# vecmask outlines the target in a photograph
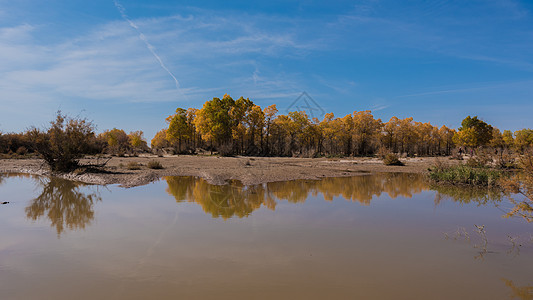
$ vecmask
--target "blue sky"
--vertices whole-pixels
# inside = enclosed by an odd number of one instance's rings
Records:
[[[476,115],[499,128],[514,130],[533,127],[533,1],[494,0],[486,1],[157,1],[0,0],[0,132],[21,131],[32,125],[44,127],[58,109],[74,116],[80,115],[94,121],[100,131],[116,127],[127,131],[143,130],[149,141],[158,129],[166,126],[164,119],[178,107],[200,107],[205,101],[228,93],[234,98],[246,96],[262,107],[275,103],[282,114],[304,90],[327,112],[342,116],[354,111],[372,110],[375,116],[385,121],[393,116],[455,127],[468,115]]]

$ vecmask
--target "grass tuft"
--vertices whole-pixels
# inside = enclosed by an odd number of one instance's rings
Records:
[[[147,167],[151,169],[163,169],[163,167],[161,163],[158,161],[156,160],[152,160],[147,163]]]
[[[498,180],[504,176],[503,171],[487,168],[477,168],[465,165],[447,166],[437,165],[429,170],[429,178],[434,181],[439,182],[453,184],[463,184],[481,186],[494,186],[498,184]]]
[[[127,165],[127,169],[130,170],[137,170],[141,169],[141,165],[139,163],[135,162],[129,162]]]

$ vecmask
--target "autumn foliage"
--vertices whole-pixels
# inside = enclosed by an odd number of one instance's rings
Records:
[[[169,126],[157,133],[151,143],[153,148],[160,149],[173,146],[179,153],[193,153],[197,147],[203,147],[227,155],[300,156],[343,155],[373,155],[383,144],[395,152],[424,155],[432,155],[449,154],[453,145],[451,139],[454,131],[445,127],[437,128],[427,123],[412,122],[412,118],[401,120],[394,118],[388,123],[384,123],[379,119],[375,119],[370,111],[355,112],[342,118],[335,118],[333,114],[326,114],[323,120],[312,119],[303,111],[290,112],[286,115],[277,115],[278,111],[274,104],[263,109],[248,99],[242,97],[236,100],[225,94],[222,99],[216,98],[206,102],[201,109],[177,109],[175,114],[166,118]]]
[[[241,97],[236,100],[227,95],[205,102],[202,108],[176,109],[175,113],[167,117],[167,127],[160,130],[150,142],[152,152],[177,154],[181,153],[194,154],[200,150],[223,155],[323,157],[354,156],[383,156],[388,153],[394,153],[400,157],[411,156],[448,156],[461,157],[457,153],[474,155],[470,162],[477,162],[484,154],[491,154],[489,158],[501,167],[515,167],[516,156],[524,153],[533,146],[533,129],[523,129],[513,132],[507,130],[501,131],[475,116],[465,118],[458,130],[444,126],[438,127],[428,122],[417,122],[412,117],[400,119],[394,116],[387,121],[375,118],[369,110],[357,111],[338,118],[332,113],[326,113],[322,119],[310,118],[305,111],[294,111],[280,115],[275,104],[262,108],[249,99]],[[0,156],[5,157],[24,156],[40,153],[46,160],[49,155],[43,152],[43,145],[51,141],[63,141],[62,130],[67,130],[69,126],[78,126],[77,130],[85,130],[82,126],[89,126],[90,130],[78,136],[71,135],[76,149],[56,150],[69,156],[71,152],[102,153],[117,155],[132,155],[150,151],[141,130],[128,133],[121,129],[114,128],[95,135],[93,124],[86,121],[69,119],[62,116],[53,122],[50,133],[32,129],[24,133],[0,133]],[[86,140],[92,143],[91,147],[86,147]],[[71,158],[78,159],[78,153]]]
[[[173,149],[178,153],[194,153],[196,149],[202,148],[218,152],[223,155],[299,156],[307,157],[326,156],[363,156],[374,155],[381,151],[390,152],[408,156],[428,156],[451,155],[453,150],[459,146],[472,152],[480,147],[492,147],[502,150],[511,150],[522,151],[533,145],[533,131],[528,129],[517,131],[514,135],[509,131],[502,132],[476,117],[468,117],[463,120],[461,127],[457,130],[444,126],[438,127],[428,123],[414,121],[412,117],[401,119],[393,117],[387,122],[375,118],[370,111],[356,111],[343,117],[336,117],[331,113],[327,113],[322,120],[311,118],[303,111],[296,111],[285,114],[279,114],[275,104],[263,109],[248,99],[242,97],[236,100],[226,94],[221,98],[215,98],[205,103],[201,109],[188,109],[178,108],[175,113],[167,118],[168,127],[157,133],[151,143],[153,149]]]
[[[107,130],[102,133],[98,135],[98,139],[102,145],[102,151],[106,153],[119,155],[130,154],[149,150],[147,144],[143,136],[143,131],[135,131],[128,134],[122,129],[113,128],[112,130]]]

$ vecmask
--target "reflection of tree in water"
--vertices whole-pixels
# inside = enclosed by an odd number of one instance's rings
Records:
[[[468,187],[449,185],[444,185],[432,184],[430,189],[437,191],[434,201],[437,206],[443,199],[449,199],[464,204],[476,203],[479,206],[483,206],[489,204],[497,204],[502,201],[504,195],[499,189],[484,187]]]
[[[510,299],[516,299],[514,298],[525,300],[533,300],[533,286],[529,286],[517,287],[513,282],[513,281],[503,278],[502,279],[502,280],[505,284],[507,286],[511,289],[512,294]]]
[[[247,216],[263,205],[273,210],[276,206],[276,200],[286,200],[292,203],[304,203],[310,194],[314,196],[322,194],[326,200],[330,201],[335,197],[341,196],[352,201],[357,201],[364,205],[369,205],[372,198],[386,192],[391,198],[401,197],[412,197],[412,195],[428,189],[428,185],[422,174],[404,174],[385,173],[368,176],[360,176],[336,178],[325,178],[321,180],[298,180],[282,182],[275,182],[253,186],[244,186],[236,181],[226,185],[210,185],[203,179],[191,177],[166,177],[168,185],[167,192],[175,197],[178,202],[186,201],[200,204],[205,212],[210,214],[214,217],[222,217],[226,219],[234,216],[241,217]]]
[[[314,197],[321,193],[326,201],[332,201],[334,197],[341,196],[347,200],[356,201],[364,205],[369,205],[374,196],[379,196],[383,193],[387,193],[392,199],[401,196],[410,198],[414,194],[416,194],[428,188],[423,176],[424,175],[416,174],[381,173],[367,176],[360,176],[333,178],[324,178],[320,180],[300,180],[284,182],[275,182],[267,184],[268,190],[279,199],[287,200],[290,202],[305,202],[310,192]]]
[[[167,192],[175,197],[176,201],[180,202],[185,201],[199,203],[205,212],[210,214],[214,217],[221,217],[225,219],[235,216],[242,217],[247,216],[262,205],[269,207],[274,208],[275,204],[274,199],[267,196],[264,187],[260,185],[246,187],[237,182],[232,182],[226,185],[214,185],[208,184],[205,180],[192,177],[166,177],[168,185]]]
[[[405,197],[410,198],[415,194],[428,189],[428,186],[423,175],[419,174],[381,173],[370,175],[349,177],[337,178],[326,178],[318,182],[315,194],[319,193],[323,194],[325,199],[330,201],[335,197],[341,196],[352,201],[356,201],[364,205],[369,205],[374,196],[381,196],[382,193],[386,193],[390,198]]]
[[[33,199],[30,205],[25,209],[27,218],[35,221],[46,214],[47,218],[51,221],[51,226],[56,228],[58,236],[67,228],[71,230],[80,229],[84,229],[87,224],[88,226],[94,217],[93,204],[102,198],[96,193],[87,194],[79,190],[85,184],[52,177],[52,178],[39,180],[43,188],[41,193],[37,198]]]

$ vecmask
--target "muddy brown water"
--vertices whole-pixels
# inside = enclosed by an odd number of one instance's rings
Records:
[[[517,218],[507,219],[501,218],[509,206],[506,198],[494,191],[430,186],[422,175],[389,173],[339,178],[327,178],[317,181],[301,180],[245,186],[233,181],[224,186],[215,186],[195,177],[169,177],[149,185],[126,189],[115,186],[89,186],[59,179],[18,175],[0,175],[0,201],[9,203],[0,206],[0,299],[533,299],[533,225]]]

